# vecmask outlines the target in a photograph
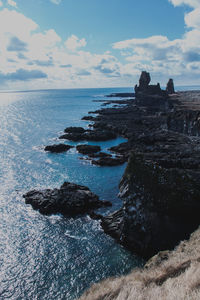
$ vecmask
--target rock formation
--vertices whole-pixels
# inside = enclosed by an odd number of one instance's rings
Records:
[[[91,154],[99,152],[101,149],[101,147],[100,146],[90,145],[77,145],[76,148],[79,153],[84,154]]]
[[[98,130],[82,129],[84,130],[78,128],[77,130],[73,129],[73,131],[70,129],[66,128],[65,131],[67,133],[59,137],[59,139],[65,139],[73,141],[104,141],[116,138],[117,137],[116,133],[106,129],[102,130]]]
[[[169,79],[169,80],[166,87],[166,92],[169,94],[174,94],[175,92],[174,86],[173,79]]]
[[[50,145],[45,147],[44,150],[50,152],[55,153],[59,153],[67,151],[72,148],[73,148],[73,146],[64,144],[53,144],[55,145]]]
[[[102,217],[102,226],[105,231],[134,252],[145,257],[150,257],[160,250],[173,248],[181,239],[188,238],[190,233],[199,225],[200,195],[199,181],[200,177],[200,150],[199,143],[200,127],[199,123],[200,109],[200,93],[190,94],[180,93],[169,96],[164,92],[158,90],[158,94],[150,95],[141,91],[136,96],[136,100],[121,108],[101,109],[94,125],[95,128],[109,128],[128,139],[127,142],[111,148],[111,150],[129,158],[127,168],[120,185],[120,196],[123,201],[122,210],[106,217]],[[148,91],[149,75],[142,75],[141,85],[145,91]]]
[[[98,196],[91,192],[89,188],[87,187],[68,182],[64,182],[60,189],[54,188],[56,189],[33,190],[23,195],[25,199],[26,204],[31,204],[34,209],[39,210],[40,213],[50,215],[48,214],[52,214],[61,213],[66,216],[75,216],[81,214],[88,213],[95,209],[105,206],[111,206],[112,204],[107,201],[100,201]]]
[[[165,92],[161,90],[160,85],[158,82],[157,85],[149,85],[151,78],[149,73],[145,71],[142,71],[139,81],[139,86],[136,85],[135,88],[135,96],[138,97],[142,97],[145,95],[153,95],[166,96]]]

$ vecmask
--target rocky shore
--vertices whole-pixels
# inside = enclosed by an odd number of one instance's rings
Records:
[[[111,278],[92,286],[80,299],[85,300],[116,299],[191,299],[196,300],[200,298],[200,275],[199,271],[200,231],[199,227],[200,195],[200,91],[181,92],[175,93],[172,78],[168,82],[166,91],[161,90],[159,84],[154,86],[150,85],[150,75],[144,71],[140,77],[139,86],[135,86],[136,99],[122,108],[102,109],[97,117],[94,124],[95,128],[106,126],[128,139],[128,141],[110,149],[128,158],[128,163],[120,184],[120,196],[123,202],[122,208],[106,217],[97,215],[105,232],[129,249],[147,259],[151,257],[143,269],[137,269],[128,275],[117,278]],[[168,251],[178,245],[174,251]]]
[[[198,107],[200,100],[200,92],[182,92],[174,94],[172,79],[168,84],[167,91],[161,90],[160,85],[150,85],[150,75],[144,71],[140,77],[139,86],[135,86],[136,98],[121,108],[110,108],[98,110],[93,127],[97,130],[110,130],[121,136],[125,137],[128,141],[110,149],[111,151],[121,155],[124,160],[128,159],[128,164],[124,175],[120,183],[120,196],[123,202],[122,210],[106,217],[101,216],[101,223],[105,232],[132,251],[146,258],[150,257],[159,251],[173,248],[181,240],[187,238],[199,226],[200,194],[199,180],[200,176],[200,142],[199,138],[200,132],[200,111]],[[189,97],[193,94],[193,100]]]
[[[100,152],[101,147],[93,145],[79,145],[75,148],[95,165],[100,166],[115,166],[128,161],[127,167],[120,184],[120,196],[122,200],[122,209],[108,216],[92,215],[101,220],[101,225],[105,232],[132,251],[146,258],[150,258],[159,251],[173,248],[182,240],[186,238],[199,226],[200,195],[200,139],[200,91],[174,93],[173,79],[169,80],[166,90],[162,90],[159,84],[150,85],[150,73],[142,72],[139,82],[135,87],[135,94],[123,94],[124,100],[110,100],[110,104],[118,103],[118,107],[104,108],[90,113],[82,119],[94,121],[89,125],[90,129],[85,129],[81,127],[69,127],[64,130],[65,134],[60,137],[60,139],[79,142],[84,141],[103,141],[122,136],[128,141],[107,150],[111,153]],[[67,149],[60,144],[57,150],[62,151]],[[53,144],[52,148],[56,153],[56,148]],[[127,100],[128,96],[135,97]],[[117,96],[113,94],[109,97]],[[108,100],[104,100],[107,105]]]

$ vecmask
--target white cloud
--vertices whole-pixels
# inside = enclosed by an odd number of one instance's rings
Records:
[[[45,31],[40,30],[39,26],[34,21],[15,10],[4,9],[0,10],[0,53],[1,57],[0,64],[0,83],[1,87],[18,88],[23,84],[23,88],[53,88],[109,86],[126,86],[134,83],[142,70],[146,70],[152,73],[152,77],[159,81],[163,80],[166,81],[168,77],[183,78],[185,75],[185,81],[189,78],[198,80],[200,76],[200,34],[199,13],[200,7],[197,5],[200,1],[185,1],[171,0],[172,5],[177,5],[188,4],[192,8],[190,12],[185,15],[185,21],[188,29],[181,39],[170,40],[167,36],[157,35],[139,39],[135,38],[118,42],[113,44],[113,48],[121,53],[123,63],[118,60],[111,52],[107,51],[101,54],[94,54],[83,49],[87,43],[85,38],[80,38],[75,35],[69,36],[66,41],[61,39],[61,37],[51,28]],[[53,0],[55,4],[60,1]]]
[[[200,6],[200,0],[169,0],[169,2],[171,2],[174,6],[187,5],[191,7],[196,8]]]
[[[13,0],[7,0],[7,4],[13,7],[17,7],[17,3]]]
[[[74,35],[70,35],[72,36],[68,38],[65,43],[66,48],[72,51],[74,51],[78,49],[78,48],[85,47],[87,43],[86,42],[85,38],[80,39],[76,36]]]
[[[0,0],[0,7],[4,6],[3,5],[2,1]]]
[[[185,15],[185,22],[187,26],[188,27],[199,28],[200,30],[200,7],[193,10],[193,11]]]
[[[67,41],[63,41],[60,36],[56,33],[54,29],[50,29],[46,31],[41,31],[36,23],[31,19],[26,17],[21,13],[14,10],[4,9],[0,11],[0,53],[1,57],[0,64],[1,75],[0,86],[13,89],[18,88],[23,84],[23,88],[45,88],[84,87],[102,85],[106,86],[119,85],[121,84],[119,80],[120,70],[121,66],[117,59],[108,52],[99,55],[90,53],[89,51],[80,50],[80,48],[86,46],[86,40],[83,38],[79,38],[74,35],[70,36]]]
[[[37,30],[38,26],[35,22],[28,18],[24,16],[24,15],[13,10],[11,11],[7,9],[3,9],[0,13],[0,38],[2,35],[7,36],[12,35],[17,37],[23,40],[27,40],[30,36],[31,32]]]

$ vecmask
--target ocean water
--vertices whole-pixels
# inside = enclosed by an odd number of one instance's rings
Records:
[[[23,92],[0,92],[0,99],[0,299],[22,300],[35,299],[40,300],[75,299],[93,283],[109,276],[114,276],[128,273],[133,268],[142,264],[142,260],[130,253],[108,236],[103,233],[98,221],[91,220],[87,215],[77,218],[66,218],[60,215],[44,216],[33,210],[30,205],[26,205],[22,196],[26,192],[32,189],[50,188],[59,187],[65,180],[88,186],[91,190],[99,195],[100,199],[112,201],[114,207],[100,210],[103,214],[118,209],[121,205],[121,201],[117,198],[119,181],[124,171],[125,165],[114,167],[97,167],[79,158],[83,155],[78,154],[74,148],[63,154],[44,153],[44,146],[60,142],[58,138],[66,126],[82,126],[86,128],[90,122],[80,120],[89,111],[101,108],[101,103],[91,101],[95,99],[104,99],[103,95],[113,92],[131,92],[131,89],[80,89],[78,90],[47,90]],[[105,152],[110,147],[124,141],[121,137],[111,141],[91,143],[100,145]]]

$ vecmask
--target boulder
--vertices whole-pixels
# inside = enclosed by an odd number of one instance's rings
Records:
[[[100,146],[88,145],[80,145],[76,146],[77,151],[82,154],[91,154],[99,152],[101,149],[101,147]]]
[[[73,146],[64,144],[56,144],[52,145],[49,145],[44,148],[45,151],[48,151],[54,153],[59,153],[67,151],[71,148],[73,148]]]
[[[107,201],[100,201],[98,196],[91,192],[89,188],[84,186],[73,183],[68,182],[64,182],[60,189],[54,188],[56,189],[33,190],[23,195],[26,204],[32,204],[33,209],[37,210],[41,213],[46,215],[60,213],[67,216],[75,216],[79,214],[83,214],[104,206],[111,206],[112,204]]]

